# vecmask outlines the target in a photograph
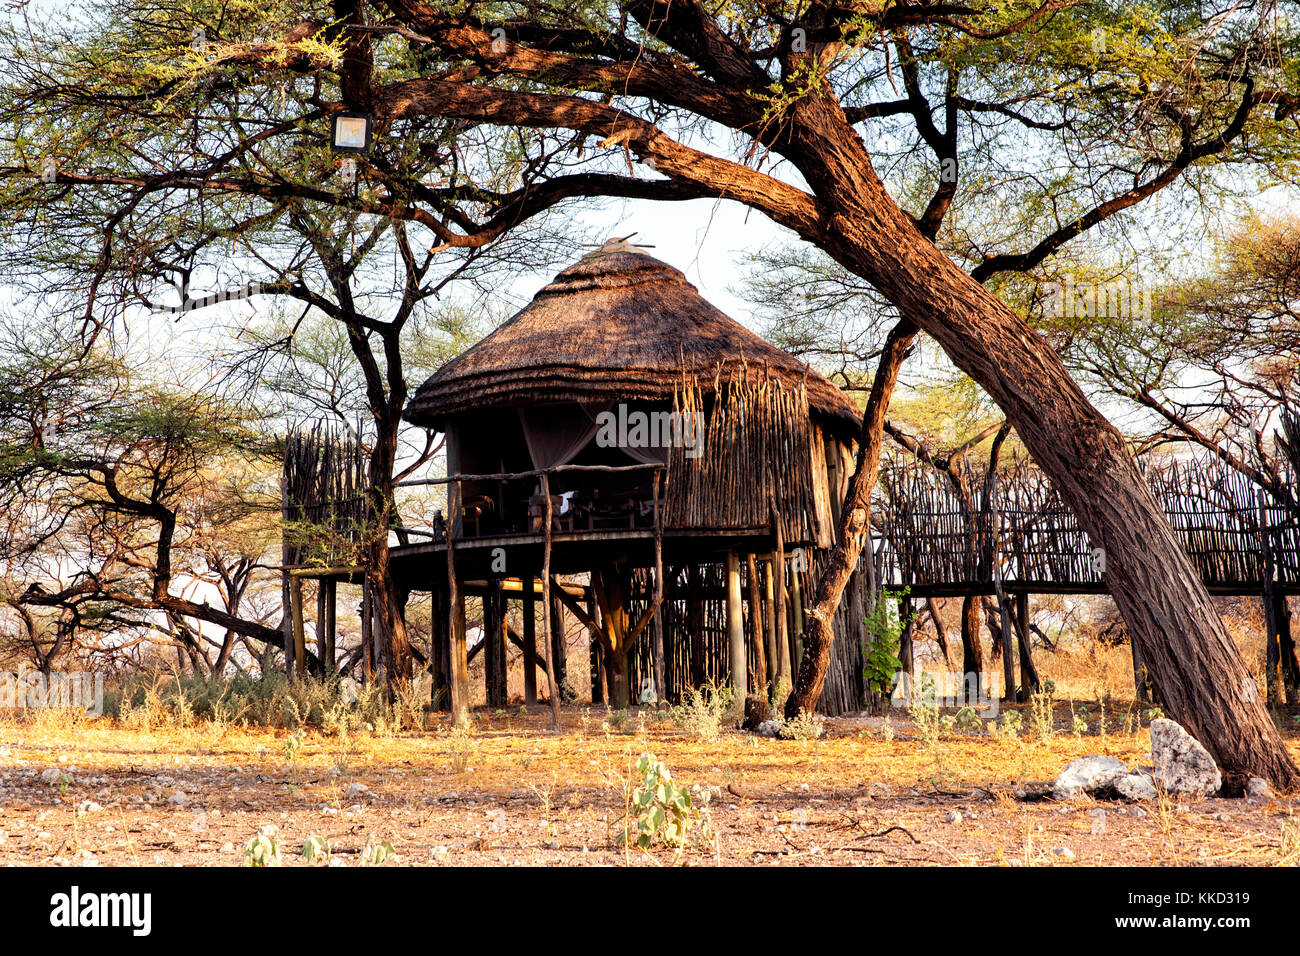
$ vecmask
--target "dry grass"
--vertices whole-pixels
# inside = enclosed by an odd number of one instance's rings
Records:
[[[330,844],[335,864],[357,864],[366,846],[391,841],[402,864],[769,863],[1061,865],[1056,848],[1069,847],[1079,864],[1274,864],[1296,860],[1291,799],[1161,802],[1135,817],[1126,805],[1109,804],[1105,834],[1092,833],[1091,802],[1068,806],[1017,801],[1014,791],[1026,781],[1050,780],[1073,757],[1105,752],[1133,764],[1146,762],[1147,734],[1120,732],[1125,703],[1111,708],[1106,736],[1069,734],[1069,703],[1059,702],[1053,738],[944,735],[927,745],[917,739],[911,721],[895,713],[888,741],[874,718],[828,720],[826,736],[815,740],[770,740],[727,729],[710,741],[684,733],[652,711],[631,714],[616,731],[602,709],[567,708],[560,734],[550,733],[547,714],[477,714],[468,734],[452,734],[444,722],[427,731],[328,735],[312,729],[272,730],[230,726],[215,734],[207,724],[129,729],[119,721],[61,722],[57,717],[0,725],[1,864],[79,863],[87,852],[101,864],[165,863],[239,865],[244,845],[266,824],[277,826],[286,865],[301,863],[297,849],[313,835]],[[648,854],[615,846],[633,763],[643,751],[653,751],[682,784],[721,788],[712,810],[717,849],[708,854]],[[71,783],[41,783],[40,774],[51,767],[68,773]],[[186,794],[183,806],[166,802],[177,790]],[[88,799],[103,809],[77,814]],[[963,822],[945,822],[954,809]]]

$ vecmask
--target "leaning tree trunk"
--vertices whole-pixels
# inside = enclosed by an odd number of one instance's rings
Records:
[[[1089,402],[1048,342],[919,232],[914,221],[896,205],[875,173],[863,142],[832,97],[809,94],[792,106],[790,156],[816,195],[836,201],[805,234],[846,268],[868,280],[906,317],[935,338],[952,361],[980,385],[1000,407],[1025,446],[1071,508],[1094,548],[1102,548],[1106,563],[1106,582],[1170,715],[1202,742],[1226,772],[1257,774],[1286,790],[1300,783],[1300,777],[1200,579],[1135,464],[1120,433]],[[809,706],[817,700],[807,685],[793,697]]]

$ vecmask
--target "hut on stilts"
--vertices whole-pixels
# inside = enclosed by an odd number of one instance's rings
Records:
[[[470,705],[468,660],[483,653],[487,703],[504,705],[507,641],[523,650],[525,697],[536,700],[538,675],[551,684],[551,699],[566,692],[562,615],[572,614],[592,635],[593,699],[621,708],[641,700],[644,689],[665,700],[708,681],[729,683],[738,696],[789,689],[801,650],[802,597],[833,539],[860,426],[859,413],[838,389],[799,361],[741,326],[703,299],[680,271],[623,242],[610,242],[563,270],[522,310],[423,384],[404,413],[408,422],[445,434],[447,475],[403,482],[446,488],[445,522],[427,537],[392,549],[391,566],[405,589],[432,595],[434,691],[461,717]],[[823,708],[835,713],[861,706],[861,587],[848,590]],[[466,596],[482,599],[483,639],[473,648],[466,647]],[[510,601],[522,603],[522,634],[508,622]],[[537,604],[541,605],[542,654],[537,651]]]

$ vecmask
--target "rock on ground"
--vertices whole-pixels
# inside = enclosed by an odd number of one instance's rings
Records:
[[[1171,793],[1176,793],[1206,796],[1217,792],[1222,786],[1222,775],[1207,750],[1180,725],[1169,719],[1159,718],[1151,721],[1150,730],[1155,780]]]
[[[1252,777],[1247,781],[1245,790],[1248,797],[1258,797],[1269,796],[1272,792],[1269,783],[1260,777]]]
[[[1117,779],[1114,783],[1114,788],[1120,796],[1133,801],[1144,801],[1156,799],[1158,792],[1152,777],[1146,773],[1132,773]]]
[[[1068,800],[1076,798],[1086,793],[1090,794],[1109,789],[1117,779],[1129,773],[1128,767],[1119,759],[1108,756],[1089,756],[1072,760],[1056,780],[1053,787],[1053,797],[1057,800]]]

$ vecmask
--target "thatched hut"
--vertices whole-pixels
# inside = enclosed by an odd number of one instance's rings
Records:
[[[832,545],[838,508],[849,473],[860,414],[838,389],[796,358],[764,341],[703,299],[680,271],[622,242],[611,242],[564,269],[517,314],[423,383],[405,412],[408,422],[446,433],[450,529],[459,577],[468,582],[519,577],[527,601],[537,574],[588,573],[594,606],[585,611],[599,638],[612,703],[626,704],[630,686],[642,673],[669,694],[705,674],[747,690],[744,662],[788,682],[797,648],[788,593],[790,577],[808,567],[807,554]],[[674,580],[691,581],[690,566],[717,565],[728,608],[726,646],[713,665],[669,661],[674,646],[691,647],[687,607],[672,615]],[[773,571],[762,590],[775,592],[761,611],[751,603],[751,618],[766,616],[771,633],[747,650],[740,607],[740,556],[764,555]],[[634,660],[638,638],[650,629],[643,667]],[[749,560],[751,597],[756,596],[755,561]],[[789,553],[796,554],[796,571],[787,573]],[[663,624],[664,609],[678,624]]]

